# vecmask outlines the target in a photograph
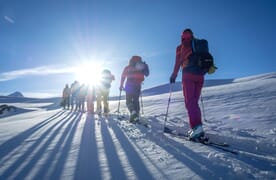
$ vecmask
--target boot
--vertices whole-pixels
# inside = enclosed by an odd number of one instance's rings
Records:
[[[199,139],[204,136],[204,132],[202,126],[203,125],[199,125],[195,127],[194,127],[189,135],[189,137],[192,141],[193,140]]]

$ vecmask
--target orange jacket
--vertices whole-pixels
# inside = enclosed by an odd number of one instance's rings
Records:
[[[173,76],[175,76],[176,77],[181,66],[183,69],[187,66],[189,58],[188,60],[188,57],[192,54],[192,50],[191,43],[189,42],[185,43],[183,43],[177,47],[176,52],[176,58],[173,72]]]

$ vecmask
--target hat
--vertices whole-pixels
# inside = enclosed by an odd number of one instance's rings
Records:
[[[193,33],[191,29],[190,28],[186,28],[183,32],[182,34],[185,32],[190,32],[193,36]]]
[[[132,56],[131,61],[141,61],[142,58],[139,56]]]
[[[191,29],[188,28],[183,31],[181,36],[182,40],[185,39],[189,39],[193,38],[193,33]]]
[[[139,61],[142,61],[142,58],[139,56],[135,56],[137,55],[133,56],[132,57],[129,62],[130,65],[132,65]]]

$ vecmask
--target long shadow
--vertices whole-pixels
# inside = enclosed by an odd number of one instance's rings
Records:
[[[170,154],[179,161],[181,162],[203,179],[218,179],[221,177],[227,177],[229,170],[227,167],[223,167],[219,165],[214,164],[212,161],[202,156],[190,149],[186,147],[182,144],[167,137],[162,134],[158,133],[153,134],[152,132],[148,132],[145,128],[137,126],[142,133],[146,135],[145,138],[156,143],[159,146]],[[152,129],[153,131],[157,131],[156,129]],[[232,174],[236,174],[233,171]],[[163,175],[163,172],[159,172],[162,173]]]
[[[3,143],[3,144],[0,145],[0,160],[3,158],[12,151],[20,145],[22,144],[22,142],[34,133],[45,126],[46,125],[57,118],[61,116],[64,112],[60,111],[58,112],[52,116],[37,124],[21,133]]]
[[[106,153],[107,158],[110,169],[112,179],[121,179],[119,180],[127,179],[127,178],[123,170],[123,168],[119,158],[118,157],[118,153],[116,153],[116,149],[110,134],[107,123],[108,119],[103,118],[102,120],[101,118],[101,131],[103,139],[104,148],[107,150]]]
[[[151,158],[141,147],[137,145],[136,147],[139,149],[148,160],[150,163],[151,161],[151,165],[155,167],[155,169],[159,172],[159,176],[160,176],[165,179],[169,179],[172,177],[170,177],[163,172],[163,171],[164,170],[159,167],[154,163],[153,163]],[[118,124],[116,122],[116,121],[113,120],[110,122]],[[135,141],[134,143],[136,144]]]
[[[40,148],[33,156],[26,166],[20,171],[16,177],[16,179],[24,179],[32,169],[43,156],[47,150],[47,148],[53,141],[63,128],[64,127],[67,125],[67,128],[64,130],[67,131],[68,127],[70,127],[71,126],[73,122],[71,119],[74,115],[72,113],[71,116],[67,118],[60,120],[65,122],[59,123],[60,124],[54,131],[54,127],[50,127],[47,131],[52,131],[54,132],[48,138],[46,141]],[[68,122],[68,126],[67,124]],[[64,137],[64,134],[63,135]]]
[[[212,134],[206,133],[209,138],[218,140],[220,142],[229,142],[227,143],[231,145],[231,148],[235,150],[248,152],[253,154],[262,155],[264,155],[260,153],[254,148],[257,147],[256,141],[254,144],[254,140],[245,140],[239,141],[232,137],[221,136],[223,135],[217,136],[216,134]],[[232,157],[247,164],[257,169],[265,171],[275,171],[274,164],[268,160],[265,160],[256,156],[250,155],[251,154],[235,156]],[[245,144],[250,147],[244,148],[245,147],[239,145],[241,142],[244,146]],[[152,120],[150,121],[155,121],[155,117],[148,117]],[[189,126],[186,121],[184,127],[188,127]],[[254,137],[253,135],[253,138],[264,138],[260,136],[258,136]],[[216,148],[209,147],[215,150],[213,151],[217,151],[217,149]],[[151,129],[157,131],[156,127],[153,127],[156,129]],[[247,135],[252,138],[251,134]],[[246,136],[246,134],[242,134],[242,136]],[[170,127],[171,129],[175,129],[176,128]],[[231,127],[229,131],[233,130],[231,129]],[[169,125],[166,126],[169,127]],[[224,176],[226,176],[225,173]],[[212,130],[215,131],[217,130]]]
[[[142,129],[142,132],[145,133],[147,138],[152,139],[161,147],[181,162],[182,162],[199,176],[204,179],[218,179],[221,177],[227,177],[226,175],[229,170],[227,167],[225,167],[212,163],[212,161],[202,156],[190,149],[186,147],[182,144],[172,139],[168,138],[164,135],[159,133],[155,133],[153,134],[146,131]],[[205,166],[206,168],[205,169],[201,168],[201,166]],[[162,138],[164,139],[160,139],[160,135]],[[214,149],[215,152],[218,149]]]
[[[54,168],[54,172],[50,175],[50,179],[61,179],[61,177],[66,161],[70,151],[73,140],[75,134],[79,123],[81,119],[81,115],[74,120],[74,124],[68,130],[69,135],[62,150],[61,151],[61,155],[58,159],[56,164]]]
[[[228,178],[227,174],[236,174],[234,172],[230,173],[229,173],[230,171],[228,167],[222,167],[224,166],[214,164],[212,161],[196,153],[192,150],[188,148],[184,145],[169,138],[167,138],[163,137],[165,142],[161,142],[160,140],[155,140],[156,143],[170,154],[179,161],[186,165],[186,166],[203,179],[219,179],[223,177]],[[201,168],[204,167],[206,168]]]
[[[95,120],[92,116],[88,116],[85,121],[82,136],[81,138],[80,149],[74,175],[74,179],[78,180],[87,179],[102,179],[101,176],[101,172],[99,160],[97,147],[95,133]]]
[[[27,174],[34,166],[35,164],[43,154],[46,150],[51,141],[55,138],[59,131],[64,125],[65,124],[67,119],[72,117],[73,115],[74,114],[69,115],[68,113],[69,116],[64,117],[49,127],[47,127],[47,130],[41,134],[39,138],[26,150],[27,151],[15,161],[0,177],[0,179],[2,178],[7,179],[12,175],[14,171],[18,168],[32,155],[33,155],[33,156],[29,163],[25,166],[17,176],[19,179],[23,179]],[[54,131],[44,144],[34,155],[32,153],[34,153],[36,149],[47,137],[51,131]]]
[[[71,119],[67,119],[67,121],[70,121],[66,128],[57,142],[48,157],[48,158],[38,172],[34,177],[34,179],[38,179],[47,175],[50,166],[51,168],[52,166],[53,172],[46,178],[53,179],[60,179],[61,175],[62,175],[62,171],[66,162],[71,146],[77,127],[79,122],[81,118],[81,114],[78,114],[78,115]],[[57,160],[56,159],[56,158],[59,153],[61,154]]]
[[[262,154],[260,146],[257,150],[256,147],[263,145],[257,143],[256,141],[249,139],[250,140],[242,139],[237,139],[234,137],[229,137],[220,135],[220,137],[219,138],[214,134],[209,134],[209,138],[214,138],[221,139],[221,141],[229,142],[230,145],[231,143],[231,148],[238,151],[245,152],[245,154],[241,154],[240,156],[234,156],[234,158],[247,164],[257,169],[265,171],[275,171],[275,160],[274,163],[268,159],[262,158],[260,157],[268,155],[272,156],[271,155],[272,152],[273,154],[273,150],[264,152]],[[253,155],[256,154],[256,156]]]
[[[143,162],[143,161],[133,146],[117,124],[113,123],[110,123],[111,128],[114,130],[115,135],[118,140],[119,138],[122,147],[127,156],[131,166],[136,174],[138,179],[145,179],[149,180],[150,179],[154,179],[152,175],[149,171],[148,169]]]

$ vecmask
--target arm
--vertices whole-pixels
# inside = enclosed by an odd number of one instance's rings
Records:
[[[179,70],[182,63],[181,54],[181,45],[179,45],[176,50],[176,56],[174,68],[173,72],[171,76],[171,77],[175,79],[177,76]]]
[[[125,67],[123,72],[121,76],[121,79],[120,88],[123,88],[124,82],[127,76],[127,67]]]

